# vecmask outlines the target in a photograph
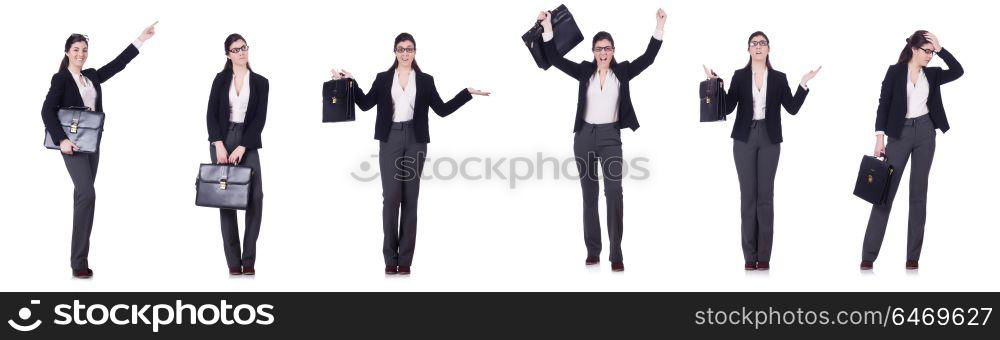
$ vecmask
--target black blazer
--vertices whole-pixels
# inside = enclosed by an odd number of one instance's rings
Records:
[[[432,108],[436,114],[442,117],[448,116],[473,98],[468,89],[463,89],[447,102],[443,101],[435,86],[433,76],[414,70],[416,83],[416,93],[413,122],[418,143],[429,143],[428,108]],[[394,108],[391,96],[391,88],[395,70],[391,69],[377,74],[370,90],[366,93],[353,81],[355,101],[358,107],[366,111],[377,105],[377,112],[374,138],[383,142],[387,141],[392,127]]]
[[[83,107],[84,103],[72,74],[65,68],[52,76],[50,87],[42,105],[41,114],[45,128],[57,145],[63,140],[68,138],[59,122],[57,114],[60,108],[75,107]],[[128,63],[138,55],[139,51],[134,45],[130,45],[113,60],[99,69],[85,69],[80,73],[88,78],[95,88],[97,94],[95,102],[96,108],[90,108],[99,112],[103,112],[101,84],[106,81],[125,68]]]
[[[780,109],[783,105],[787,112],[793,115],[797,114],[810,90],[798,86],[794,96],[790,91],[786,75],[774,69],[768,69],[765,110],[765,122],[769,137],[772,143],[779,143],[783,142]],[[753,95],[752,91],[755,86],[750,65],[734,72],[729,90],[726,95],[726,115],[730,114],[738,105],[737,115],[731,136],[734,139],[746,142],[749,137],[754,110]]]
[[[619,119],[616,125],[619,129],[631,128],[634,132],[639,126],[631,100],[629,86],[629,81],[639,74],[653,63],[662,44],[660,40],[651,37],[645,52],[638,58],[633,61],[625,61],[611,65],[612,71],[620,83],[618,108],[619,114]],[[585,122],[584,118],[586,110],[587,94],[590,79],[597,70],[597,65],[589,60],[578,63],[568,60],[557,52],[554,45],[551,41],[543,43],[545,54],[550,63],[568,75],[579,81],[579,92],[576,118],[573,133],[579,131]]]
[[[261,138],[262,130],[265,124],[267,110],[269,83],[266,78],[250,70],[249,79],[250,95],[245,120],[245,127],[241,145],[248,149],[258,149],[262,147]],[[232,70],[224,70],[216,75],[212,85],[208,104],[207,115],[208,140],[212,142],[225,140],[231,112],[231,108],[228,97],[233,75]]]
[[[908,103],[906,89],[908,67],[905,63],[889,66],[881,87],[881,92],[877,111],[876,126],[876,131],[883,131],[890,137],[899,138],[905,121],[905,116],[908,109]],[[957,79],[964,74],[964,70],[958,61],[946,50],[942,48],[938,54],[950,69],[944,70],[939,67],[925,67],[924,72],[930,88],[927,104],[929,111],[929,115],[935,126],[943,132],[947,132],[950,127],[947,120],[940,92],[940,86]]]

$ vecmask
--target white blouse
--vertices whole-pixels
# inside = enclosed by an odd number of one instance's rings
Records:
[[[407,86],[404,90],[399,82],[398,71],[393,73],[393,79],[391,91],[391,95],[394,105],[393,122],[405,122],[413,119],[416,94],[415,70],[411,70],[408,78]]]
[[[916,118],[928,114],[929,110],[927,103],[929,92],[929,84],[924,72],[920,70],[916,84],[913,83],[912,78],[910,78],[910,72],[907,72],[907,100],[908,104],[905,118]]]
[[[753,97],[753,108],[754,106],[753,120],[762,120],[766,118],[766,101],[768,72],[766,69],[763,74],[763,79],[762,86],[758,89],[756,85],[756,72],[752,72],[751,85],[752,86],[751,90]]]
[[[91,110],[96,110],[96,102],[97,92],[91,81],[84,75],[70,71],[77,86],[81,97],[85,106]]]
[[[601,87],[600,72],[595,72],[591,78],[588,87],[586,109],[584,120],[588,123],[593,124],[604,124],[613,123],[618,121],[619,112],[618,108],[620,84],[613,71],[608,70],[605,76],[605,80],[603,88]]]
[[[238,92],[236,90],[236,75],[234,74],[231,86],[228,94],[231,111],[230,118],[230,122],[237,123],[244,123],[249,102],[250,90],[249,83],[251,74],[248,72],[245,76],[243,83]]]

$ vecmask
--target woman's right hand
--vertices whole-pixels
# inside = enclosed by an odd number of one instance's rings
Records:
[[[215,151],[216,157],[216,164],[228,164],[228,160],[229,156],[227,150],[222,142],[213,142],[216,152]]]
[[[547,11],[541,11],[538,16],[537,20],[541,21],[541,25],[543,26],[545,34],[546,33],[548,33],[553,32],[551,18],[551,13]]]
[[[60,142],[59,146],[60,150],[63,154],[69,155],[73,155],[75,151],[81,150],[80,149],[80,148],[68,139],[64,139]]]
[[[874,157],[879,157],[884,156],[885,152],[885,147],[883,137],[883,135],[879,134],[877,135],[876,136],[876,143],[874,153]]]
[[[353,79],[353,75],[349,72],[345,70],[338,70],[335,68],[331,70],[331,78],[334,80],[338,80],[346,78]]]
[[[703,69],[705,73],[707,79],[713,79],[717,78],[717,75],[714,73],[715,72],[703,64]]]
[[[703,69],[708,80],[709,79],[715,79],[719,77],[714,73],[715,72],[703,64]],[[724,81],[723,81],[721,82],[720,83],[720,88],[724,88]]]

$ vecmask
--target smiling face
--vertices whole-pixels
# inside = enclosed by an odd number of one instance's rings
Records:
[[[244,40],[236,40],[228,46],[227,57],[232,62],[234,66],[246,67],[248,63],[248,46]]]
[[[769,52],[769,42],[765,36],[760,35],[756,35],[750,39],[750,42],[748,48],[748,52],[752,61],[757,62],[763,63],[767,61],[768,56]]]
[[[610,64],[614,56],[614,47],[611,41],[606,39],[602,39],[594,43],[593,51],[594,53],[594,58],[596,61],[599,68],[605,69],[610,67]]]
[[[919,48],[911,48],[913,53],[912,60],[922,67],[926,67],[932,59],[935,53],[933,51],[933,45],[929,43],[925,43]]]
[[[89,46],[86,42],[80,41],[72,44],[69,49],[65,54],[69,60],[70,65],[77,67],[82,69],[88,57],[88,50]]]
[[[414,41],[404,40],[396,44],[394,48],[394,52],[398,66],[401,66],[411,68],[416,52]]]

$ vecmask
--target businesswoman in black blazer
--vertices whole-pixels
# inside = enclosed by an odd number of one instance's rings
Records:
[[[265,122],[267,111],[269,84],[267,79],[261,75],[252,71],[248,61],[248,46],[246,41],[240,34],[231,34],[226,39],[224,45],[227,60],[223,70],[216,75],[211,88],[207,112],[207,128],[210,153],[212,161],[217,164],[239,164],[253,169],[250,200],[246,212],[246,223],[241,254],[240,241],[236,211],[229,209],[220,209],[221,228],[226,259],[231,275],[255,275],[256,243],[260,231],[263,199],[261,167],[258,151],[262,146],[261,135]]]
[[[940,43],[936,36],[921,29],[908,38],[896,64],[889,67],[882,83],[875,124],[876,136],[875,156],[884,155],[895,170],[890,183],[890,198],[885,206],[873,206],[864,239],[861,270],[872,269],[883,240],[894,196],[899,186],[901,176],[910,158],[913,162],[910,177],[910,198],[906,269],[917,269],[923,241],[929,173],[935,150],[937,129],[947,133],[949,126],[941,97],[940,86],[957,79],[963,75],[964,71],[960,63]],[[941,57],[949,69],[927,66],[935,54]],[[889,136],[889,143],[885,144],[883,136]]]
[[[422,170],[429,142],[428,109],[432,109],[441,117],[448,116],[472,99],[472,95],[488,96],[489,92],[469,88],[461,90],[455,97],[445,103],[439,95],[432,76],[421,71],[415,60],[416,46],[414,37],[407,33],[401,33],[395,39],[394,45],[395,61],[388,70],[377,74],[370,90],[366,93],[353,81],[355,101],[360,108],[366,111],[377,105],[375,139],[379,140],[379,163],[383,193],[383,230],[384,234],[383,251],[386,274],[410,274],[415,244],[415,236],[417,224],[417,203]],[[354,78],[349,72],[332,70],[333,79]]]
[[[656,13],[656,30],[642,55],[633,61],[617,62],[614,56],[614,40],[610,34],[602,31],[595,35],[592,42],[594,61],[572,62],[556,52],[550,12],[542,11],[538,17],[543,27],[543,46],[547,59],[557,68],[579,82],[579,91],[574,132],[574,151],[582,188],[584,237],[588,255],[585,262],[588,265],[598,264],[602,246],[598,207],[599,191],[597,168],[599,161],[604,177],[608,231],[611,246],[610,259],[613,271],[623,271],[624,267],[621,246],[623,227],[623,200],[622,185],[623,165],[621,129],[628,128],[636,130],[639,126],[631,100],[629,82],[652,64],[662,44],[663,29],[667,14],[660,8]]]
[[[790,90],[786,75],[772,68],[769,59],[769,38],[760,31],[752,33],[748,40],[749,61],[745,67],[734,72],[729,90],[726,95],[726,115],[738,108],[731,136],[734,140],[733,151],[741,193],[741,222],[742,244],[746,270],[768,270],[773,240],[773,206],[774,182],[778,164],[782,134],[780,107],[784,106],[787,112],[793,115],[797,114],[809,92],[807,83],[818,73],[819,69],[806,73],[802,78],[794,94]],[[705,67],[706,77],[716,78],[715,73]]]
[[[90,278],[94,273],[89,267],[88,256],[95,209],[96,195],[94,186],[100,155],[99,151],[92,153],[78,153],[79,148],[71,142],[63,130],[57,115],[60,108],[75,107],[86,107],[91,111],[103,112],[102,97],[102,84],[124,69],[129,62],[137,56],[143,43],[156,33],[152,25],[143,30],[139,37],[113,60],[99,69],[83,69],[89,53],[89,40],[85,35],[73,34],[65,41],[64,52],[65,54],[58,71],[51,79],[51,84],[42,106],[41,115],[46,131],[59,146],[63,159],[74,185],[74,206],[71,251],[71,265],[73,276],[79,278]]]

